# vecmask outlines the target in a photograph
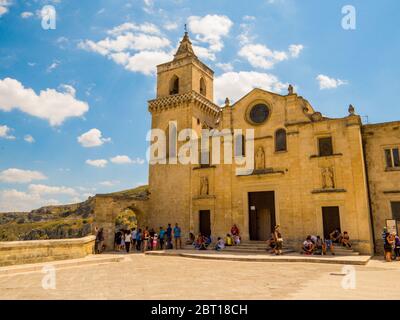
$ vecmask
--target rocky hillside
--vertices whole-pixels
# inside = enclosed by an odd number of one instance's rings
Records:
[[[55,206],[47,206],[28,212],[16,212],[0,213],[0,241],[30,240],[45,239],[54,239],[82,237],[91,234],[93,221],[94,209],[94,202],[96,197],[105,195],[96,195],[83,202],[74,204]],[[141,186],[141,187],[108,194],[106,195],[118,199],[127,197],[132,198],[143,199],[148,196],[148,186]]]

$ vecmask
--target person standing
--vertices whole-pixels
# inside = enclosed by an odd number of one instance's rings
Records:
[[[136,236],[136,249],[137,251],[141,251],[142,247],[141,249],[142,241],[142,230],[140,229],[138,229]]]
[[[149,242],[150,236],[147,226],[143,233],[143,252],[146,252],[148,249]]]
[[[97,249],[96,253],[98,254],[102,253],[103,249],[104,239],[103,228],[100,228],[100,229],[97,234],[96,239]]]
[[[169,223],[166,231],[167,241],[166,249],[171,249],[172,245],[172,231],[171,224]]]
[[[129,253],[130,249],[131,242],[132,238],[131,235],[131,231],[129,230],[127,230],[124,236],[125,246],[126,252]]]
[[[176,223],[174,229],[173,228],[175,244],[175,248],[178,249],[178,242],[179,244],[179,249],[182,249],[181,234],[181,229],[178,225],[178,223]]]
[[[159,240],[160,248],[162,251],[164,246],[164,242],[165,230],[162,228],[164,227],[160,227],[159,236]]]
[[[131,234],[131,245],[132,249],[135,248],[136,242],[136,238],[137,232],[136,228],[133,228]]]
[[[149,237],[150,244],[149,242],[150,246],[150,250],[153,250],[154,248],[154,243],[153,239],[154,241],[155,232],[153,228],[151,228],[150,232],[149,230],[150,239]]]

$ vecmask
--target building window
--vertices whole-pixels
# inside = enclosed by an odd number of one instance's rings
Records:
[[[170,95],[177,94],[179,94],[179,79],[176,75],[171,79],[170,86]]]
[[[322,138],[319,138],[318,140],[319,152],[319,156],[328,156],[333,155],[332,137],[326,137]]]
[[[287,149],[286,135],[286,131],[284,129],[280,129],[275,132],[275,151],[286,151]]]
[[[202,77],[200,80],[200,94],[204,95],[205,97],[206,93],[206,84],[204,79]]]
[[[398,148],[391,148],[389,149],[385,149],[385,151],[386,167],[389,168],[400,167],[400,163],[399,150]]]
[[[396,201],[398,202],[391,202],[392,218],[392,219],[396,220],[397,233],[400,229],[400,202]]]

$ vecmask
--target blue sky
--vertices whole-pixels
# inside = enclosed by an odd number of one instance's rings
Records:
[[[147,182],[148,166],[144,161],[147,145],[145,138],[151,123],[146,101],[155,97],[155,65],[170,60],[183,34],[183,25],[187,23],[190,36],[200,59],[215,71],[216,102],[220,105],[226,95],[234,101],[255,86],[285,94],[288,82],[319,111],[330,117],[344,117],[351,102],[359,115],[367,116],[370,123],[398,120],[400,116],[396,95],[400,90],[398,57],[400,52],[399,23],[400,2],[396,0],[376,1],[263,0],[253,1],[123,0],[104,1],[30,0],[26,1],[0,0],[0,211],[31,209],[45,204],[73,202],[86,199],[89,195],[125,189]],[[45,5],[53,5],[56,11],[56,30],[42,29],[41,8]],[[342,29],[343,5],[352,5],[356,11],[356,30]]]

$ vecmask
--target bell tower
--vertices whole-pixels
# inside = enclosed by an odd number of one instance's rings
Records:
[[[195,54],[187,31],[185,32],[178,49],[172,61],[157,66],[157,98],[163,97],[176,94],[182,94],[192,91],[192,90],[202,95],[212,102],[213,100],[213,77],[214,73],[211,69],[201,62]]]
[[[186,236],[193,228],[192,200],[193,194],[193,185],[197,186],[201,182],[192,177],[199,166],[197,154],[193,156],[189,163],[181,163],[179,156],[183,146],[190,140],[198,143],[202,128],[216,128],[221,109],[213,103],[213,71],[198,59],[193,49],[188,33],[185,32],[178,49],[172,61],[157,66],[157,94],[155,99],[148,101],[148,109],[151,114],[152,128],[165,133],[166,142],[165,151],[155,156],[157,161],[150,164],[149,171],[150,207],[149,225],[154,227],[165,226],[169,223],[173,224],[178,223],[182,229],[182,235]],[[190,131],[189,136],[180,137],[181,133],[185,134]],[[176,133],[171,134],[171,126]]]

